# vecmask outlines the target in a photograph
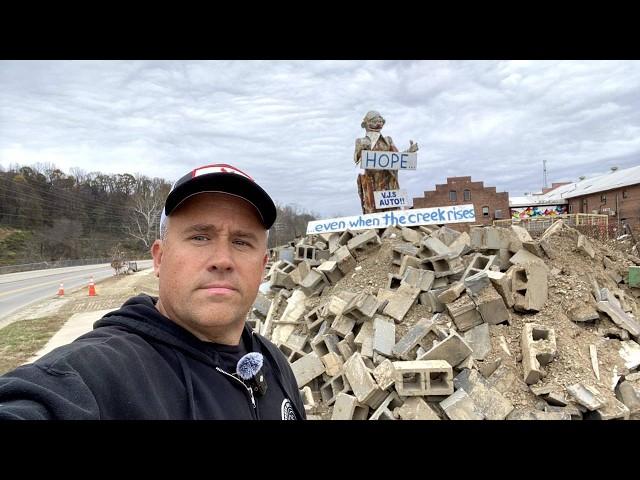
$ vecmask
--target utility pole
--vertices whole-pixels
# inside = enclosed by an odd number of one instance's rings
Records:
[[[543,160],[543,189],[547,188],[547,175],[546,160]]]

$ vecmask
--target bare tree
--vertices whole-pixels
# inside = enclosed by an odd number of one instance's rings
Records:
[[[129,208],[130,212],[129,222],[126,226],[126,230],[129,235],[143,244],[144,248],[148,250],[158,236],[159,221],[165,198],[171,185],[162,179],[155,178],[152,180],[143,176],[136,177],[136,192],[132,197],[131,204]]]

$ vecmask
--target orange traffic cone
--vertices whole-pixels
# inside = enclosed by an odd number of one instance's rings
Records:
[[[60,284],[57,296],[58,295],[60,297],[64,296],[64,290],[63,283],[60,283]]]
[[[92,275],[90,282],[89,283],[89,296],[96,296],[95,286],[94,282],[93,277]]]

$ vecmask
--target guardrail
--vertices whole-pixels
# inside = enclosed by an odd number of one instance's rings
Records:
[[[16,265],[0,266],[0,274],[13,273],[27,271],[76,266],[110,263],[112,259],[110,258],[92,258],[90,259],[85,259],[65,260],[24,264]]]
[[[587,214],[579,213],[577,214],[565,214],[546,217],[542,217],[518,219],[494,220],[493,225],[505,227],[512,225],[518,225],[523,227],[528,230],[532,237],[540,235],[556,221],[561,219],[567,225],[575,228],[588,236],[602,240],[606,240],[613,234],[614,224],[609,225],[609,216],[601,214]]]

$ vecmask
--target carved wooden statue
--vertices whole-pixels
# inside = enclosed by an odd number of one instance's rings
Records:
[[[361,202],[363,214],[373,213],[390,209],[375,209],[374,191],[391,190],[399,190],[398,175],[398,170],[378,170],[366,169],[357,178],[358,191]],[[356,164],[360,163],[361,152],[365,150],[374,151],[388,151],[399,152],[390,136],[384,137],[380,132],[385,123],[384,118],[376,111],[368,111],[360,126],[366,130],[365,137],[356,139],[355,145],[354,160]],[[416,152],[419,145],[410,140],[410,147],[404,152]]]

